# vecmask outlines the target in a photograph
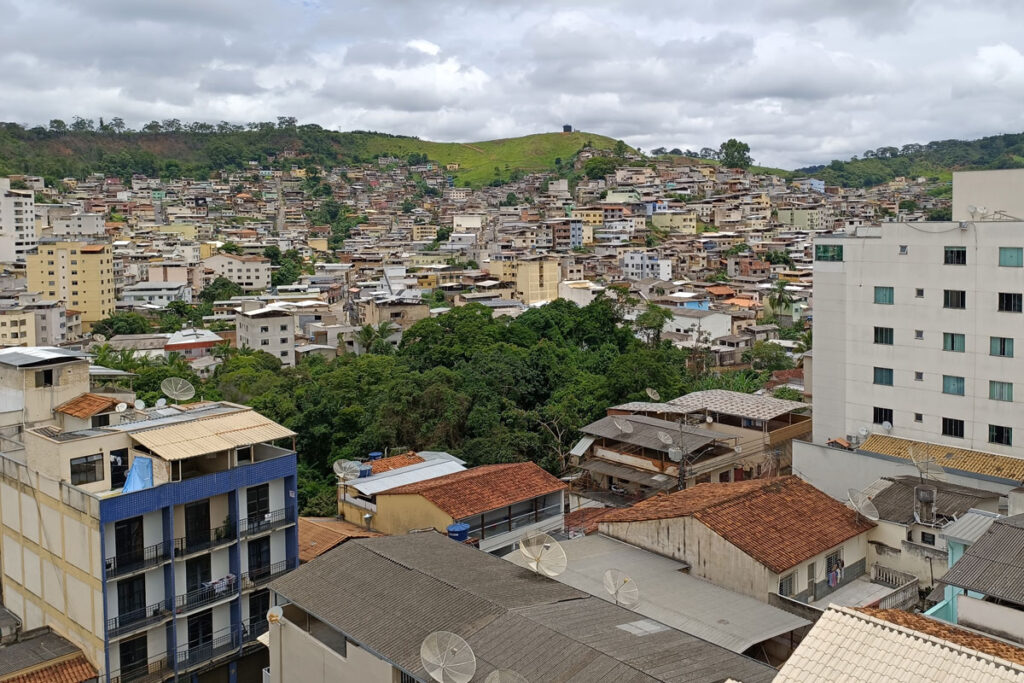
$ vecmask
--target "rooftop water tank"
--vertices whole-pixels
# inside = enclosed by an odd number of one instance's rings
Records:
[[[369,459],[372,461],[381,459],[383,455],[383,453],[379,451],[369,452]]]
[[[372,475],[372,466],[368,464],[360,465],[359,472],[359,478],[363,478],[368,477]]]
[[[471,526],[467,523],[453,523],[447,527],[447,531],[449,538],[458,542],[464,542],[468,540],[468,533]]]

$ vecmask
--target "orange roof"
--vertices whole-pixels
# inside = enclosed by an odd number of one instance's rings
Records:
[[[301,563],[305,563],[322,554],[351,538],[381,537],[380,533],[368,530],[346,521],[333,518],[318,518],[300,517],[298,521],[298,532],[299,558]]]
[[[423,458],[412,451],[376,460],[370,461],[373,475],[424,462]]]
[[[56,407],[56,411],[80,418],[88,418],[98,414],[110,411],[121,402],[117,399],[107,396],[90,393],[85,393]]]
[[[757,303],[753,300],[749,298],[740,298],[731,298],[723,300],[721,303],[729,305],[733,305],[746,308],[753,307],[757,306]]]
[[[704,484],[668,495],[659,495],[628,508],[614,510],[601,519],[601,523],[649,521],[692,516],[730,543],[776,573],[780,573],[874,527],[873,523],[863,519],[849,508],[795,476],[741,482]]]
[[[99,244],[95,245],[88,245],[84,246],[79,250],[83,253],[98,253],[103,252],[107,245]]]
[[[99,675],[97,671],[83,654],[78,654],[69,659],[42,666],[29,672],[19,674],[3,679],[4,683],[80,683],[94,679]]]
[[[596,531],[598,527],[598,522],[602,520],[606,515],[616,508],[592,507],[587,507],[574,510],[564,516],[564,527],[567,529],[580,529],[586,534]]]
[[[377,497],[388,495],[420,495],[457,520],[567,488],[566,484],[531,462],[487,465],[399,487],[380,493]]]
[[[896,609],[852,608],[869,616],[948,641],[987,654],[1024,665],[1024,648],[961,628],[945,622],[918,614]]]
[[[722,285],[709,286],[706,291],[712,295],[721,296],[735,296],[735,291],[730,287]]]

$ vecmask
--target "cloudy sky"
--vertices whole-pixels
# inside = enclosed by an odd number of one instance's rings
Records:
[[[826,162],[879,146],[1024,131],[1024,3],[1017,0],[773,0],[764,1],[568,0],[405,1],[253,0],[0,0],[0,119],[36,124],[55,118],[121,116],[133,127],[152,119],[248,122],[288,115],[332,129],[372,129],[442,140],[472,141],[560,129],[562,123],[621,139],[647,150],[660,146],[700,149],[734,136],[749,143],[757,163],[789,167]]]

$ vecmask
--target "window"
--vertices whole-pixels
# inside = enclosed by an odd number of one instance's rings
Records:
[[[893,345],[894,336],[892,328],[884,327],[874,327],[874,343],[876,344]]]
[[[1024,296],[1020,293],[1001,293],[998,294],[998,310],[1005,312],[1015,312],[1020,313],[1024,308]]]
[[[287,331],[288,327],[287,324],[281,324],[280,327],[280,331]]]
[[[989,425],[989,435],[988,439],[989,443],[1005,445],[1009,446],[1012,445],[1012,430],[1010,427],[994,425]]]
[[[949,265],[966,265],[967,261],[966,252],[966,247],[946,246],[944,250],[944,264]]]
[[[919,288],[915,289],[915,297],[918,298],[924,298],[925,293],[924,295],[925,290],[922,288]]]
[[[873,424],[883,424],[887,422],[891,425],[893,422],[893,410],[888,408],[873,407]]]
[[[890,305],[894,303],[894,291],[893,287],[874,286],[874,303]]]
[[[821,244],[815,246],[815,261],[838,262],[843,262],[843,245],[831,245]]]
[[[260,340],[261,346],[269,346],[269,340],[265,339],[261,339],[263,340]]]
[[[915,339],[918,340],[923,340],[924,338],[924,332],[925,331],[917,329],[919,330],[915,330]]]
[[[964,437],[964,420],[943,417],[942,420],[942,435],[960,438]]]
[[[964,309],[966,300],[966,292],[962,290],[944,290],[943,307],[949,309]]]
[[[842,550],[840,549],[831,553],[826,556],[826,572],[830,573],[835,570],[839,570],[843,568]]]
[[[280,343],[282,344],[286,344],[288,343],[288,339],[286,338],[280,338]]]
[[[269,326],[261,326],[260,328],[260,332],[263,333],[268,333],[269,331]]]
[[[934,546],[935,544],[935,535],[931,533],[921,531],[921,543],[924,544]]]
[[[993,400],[1013,402],[1013,384],[1010,382],[996,381],[989,381],[989,398]]]
[[[990,337],[990,355],[994,356],[1009,357],[1013,357],[1013,338],[997,337]]]
[[[914,376],[915,381],[923,381],[924,377],[924,373],[920,371],[915,371]]]
[[[873,384],[880,385],[893,386],[893,370],[890,368],[874,367],[874,371]]]
[[[943,351],[964,352],[965,350],[965,335],[960,333],[947,333],[949,332],[943,334]]]
[[[965,381],[963,377],[955,376],[943,375],[942,391],[946,394],[957,395],[963,396],[965,388]]]
[[[795,572],[780,578],[779,585],[779,596],[791,596],[794,594]]]
[[[102,453],[71,459],[70,463],[71,483],[75,485],[83,484],[100,481],[104,478],[103,461]]]
[[[288,351],[281,351],[280,354],[281,357],[287,357],[288,355]]]
[[[909,251],[909,246],[907,245],[899,245],[899,255],[908,255]]]
[[[1018,247],[999,247],[999,266],[1004,267],[1024,267],[1024,248]]]
[[[53,386],[53,370],[42,370],[35,373],[35,387],[37,388]]]
[[[914,413],[914,422],[920,423],[923,422],[923,414],[919,413]]]

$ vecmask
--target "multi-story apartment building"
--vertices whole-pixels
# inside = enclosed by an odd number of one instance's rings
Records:
[[[119,396],[89,392],[89,364],[84,354],[39,347],[0,350],[0,386],[5,397],[21,394],[25,427],[16,438],[4,439],[0,462],[0,531],[3,601],[28,630],[47,625],[82,649],[105,682],[183,680],[228,663],[225,680],[252,680],[259,674],[246,668],[256,663],[245,655],[260,648],[255,638],[265,630],[269,597],[264,584],[297,566],[296,458],[291,431],[245,407],[225,402],[205,402],[139,410],[118,410]]]
[[[226,253],[220,253],[204,259],[203,264],[214,271],[216,276],[223,277],[240,286],[244,291],[263,291],[271,286],[271,263],[269,259],[256,256],[238,256]]]
[[[260,303],[247,301],[242,304],[245,309],[236,316],[236,343],[239,348],[247,347],[256,350],[266,352],[281,360],[283,366],[295,366],[295,317],[290,311],[274,306],[255,308]]]
[[[0,178],[0,262],[25,262],[27,254],[36,246],[37,238],[35,223],[35,211],[34,192],[30,190],[12,190],[10,178]]]
[[[622,253],[620,260],[623,276],[632,280],[639,280],[651,278],[667,281],[672,280],[672,260],[668,258],[662,258],[655,252],[635,250]]]
[[[62,301],[67,307],[80,312],[83,327],[87,332],[94,323],[113,315],[115,304],[113,258],[110,244],[79,241],[65,241],[43,240],[27,257],[27,274],[29,290],[39,292],[45,297]]]
[[[105,232],[105,216],[100,213],[75,213],[68,216],[55,219],[53,223],[52,231],[55,236],[87,237],[103,236]]]
[[[514,283],[513,298],[529,305],[552,301],[558,297],[558,284],[560,280],[561,270],[557,259],[540,256],[520,258],[508,261],[492,261],[488,268],[490,274],[501,281]]]

